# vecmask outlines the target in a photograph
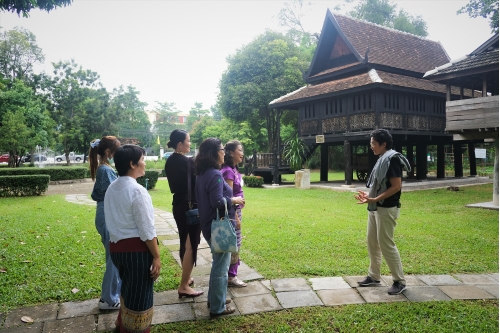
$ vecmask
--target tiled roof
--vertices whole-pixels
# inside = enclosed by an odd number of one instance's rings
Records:
[[[468,56],[455,62],[451,62],[445,65],[430,71],[423,76],[427,78],[444,74],[458,72],[475,68],[497,64],[498,66],[499,60],[499,50],[493,50],[493,51],[481,53],[474,56]]]
[[[321,96],[354,88],[374,84],[378,84],[394,86],[441,93],[446,94],[446,86],[442,84],[437,83],[427,80],[370,69],[372,70],[362,74],[350,77],[314,85],[305,86],[293,92],[272,101],[269,106],[278,107],[282,104],[290,105],[295,103],[299,103],[303,100],[316,97],[321,99]],[[452,95],[459,95],[460,92],[458,87],[452,87]],[[470,97],[470,90],[465,89],[464,94]]]
[[[368,47],[369,49],[368,57],[369,63],[373,63],[420,73],[424,73],[436,67],[440,66],[449,62],[450,60],[446,52],[440,43],[407,33],[384,27],[371,23],[336,14],[333,14],[334,18],[342,31],[352,45],[363,58]]]

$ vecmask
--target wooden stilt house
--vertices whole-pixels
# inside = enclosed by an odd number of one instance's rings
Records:
[[[447,88],[446,101],[446,131],[453,134],[453,140],[454,150],[460,150],[465,143],[471,153],[469,160],[471,174],[476,174],[476,159],[474,153],[474,143],[487,141],[495,144],[493,204],[498,210],[499,202],[499,168],[498,164],[499,114],[499,34],[497,33],[468,55],[427,72],[424,77],[434,82],[445,83]],[[455,159],[455,170],[462,170],[462,159]],[[456,96],[451,93],[452,85],[460,88],[460,95]],[[461,92],[466,88],[472,90],[473,95],[467,96]]]
[[[446,121],[445,107],[447,90],[445,85],[427,80],[422,78],[425,72],[449,62],[450,58],[440,43],[406,33],[336,14],[327,11],[321,35],[312,61],[303,78],[308,85],[270,102],[271,106],[279,109],[299,110],[299,137],[312,147],[319,146],[321,150],[321,181],[328,181],[328,146],[343,145],[345,154],[345,184],[351,184],[353,169],[358,171],[358,178],[365,179],[375,164],[376,158],[368,147],[364,160],[353,155],[353,146],[369,146],[369,133],[378,127],[388,129],[393,136],[396,150],[401,151],[405,146],[408,158],[416,168],[416,179],[425,179],[427,174],[427,146],[437,144],[437,177],[445,177],[444,146],[452,144],[452,135],[445,133]],[[460,96],[461,89],[451,88],[449,93],[456,97]],[[462,94],[471,95],[471,89],[463,89]]]

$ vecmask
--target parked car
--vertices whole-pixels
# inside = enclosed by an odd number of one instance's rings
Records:
[[[47,161],[47,157],[45,155],[39,154],[33,154],[33,160],[35,162],[40,162]],[[27,154],[21,158],[21,162],[31,162],[32,158],[32,156],[29,154]]]
[[[169,157],[174,153],[172,152],[166,152],[165,154],[164,152],[163,159],[167,159]]]
[[[2,154],[4,155],[0,155],[0,162],[3,162],[8,163],[9,161],[9,154]]]
[[[0,155],[0,163],[8,163],[9,161],[9,154],[4,154]],[[16,154],[16,159],[16,163],[19,158]]]
[[[80,155],[73,152],[70,152],[69,155],[69,160],[72,161],[80,162],[81,161],[84,159],[84,155],[82,154]],[[63,155],[59,155],[54,158],[56,162],[61,162],[66,161],[66,157],[64,153]]]

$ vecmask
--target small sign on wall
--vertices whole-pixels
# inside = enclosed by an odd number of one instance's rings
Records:
[[[486,149],[476,148],[475,149],[475,157],[478,158],[482,159],[486,159]]]
[[[316,143],[323,143],[325,142],[324,137],[324,135],[316,135]]]

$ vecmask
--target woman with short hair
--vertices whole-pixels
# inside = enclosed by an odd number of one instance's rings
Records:
[[[203,235],[209,244],[211,244],[211,232],[212,220],[216,218],[218,208],[220,216],[224,216],[225,212],[225,204],[223,199],[225,199],[227,206],[230,219],[235,219],[235,214],[234,205],[238,204],[243,205],[245,200],[241,197],[233,197],[232,190],[224,180],[220,171],[219,171],[224,161],[224,149],[219,139],[213,138],[208,138],[201,143],[198,153],[195,159],[195,165],[197,176],[195,190],[198,206],[201,227]],[[228,270],[231,256],[229,252],[225,253],[216,253],[212,252],[212,259],[213,259],[209,282],[208,301],[207,305],[210,307],[210,318],[233,313],[235,309],[227,305],[226,297],[228,277]]]
[[[154,281],[159,277],[161,268],[160,254],[154,222],[154,210],[151,198],[146,189],[135,181],[139,177],[144,176],[145,172],[144,149],[135,145],[124,145],[117,149],[114,156],[115,166],[120,177],[110,185],[106,193],[104,201],[105,216],[110,238],[110,251],[113,262],[118,269],[122,281],[121,292],[121,307],[116,324],[121,332],[149,332],[153,315],[153,289]]]

